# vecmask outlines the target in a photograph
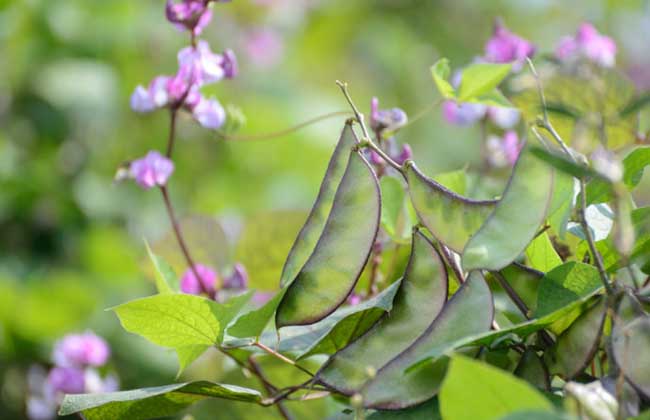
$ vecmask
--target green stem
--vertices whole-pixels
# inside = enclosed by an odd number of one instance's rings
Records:
[[[282,361],[290,365],[295,367],[305,373],[314,378],[314,374],[307,369],[297,364],[294,360],[290,359],[274,350],[260,342],[255,342],[253,345]]]

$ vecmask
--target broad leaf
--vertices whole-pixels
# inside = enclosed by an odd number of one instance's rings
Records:
[[[584,313],[568,328],[557,339],[554,365],[551,369],[553,373],[561,375],[565,379],[572,379],[584,371],[595,355],[598,348],[606,316],[606,298],[601,298],[594,306]]]
[[[538,231],[546,216],[553,189],[553,171],[547,166],[530,154],[528,149],[524,147],[514,168],[506,190],[493,212],[476,234],[469,240],[462,254],[462,264],[464,269],[468,271],[475,269],[499,270],[514,261],[526,248]]]
[[[477,232],[495,207],[497,200],[472,200],[457,194],[435,181],[427,177],[420,172],[412,161],[406,167],[406,174],[411,200],[419,218],[436,239],[456,252],[461,252],[472,235]]]
[[[231,385],[219,384],[203,381],[184,383],[126,391],[98,394],[86,394],[66,395],[61,405],[59,414],[63,416],[79,413],[83,413],[84,418],[88,420],[120,419],[141,420],[171,416],[193,404],[207,398],[216,398],[255,403],[262,401],[260,393],[254,390]]]
[[[149,245],[145,240],[146,249],[154,267],[155,282],[158,292],[162,294],[171,293],[178,289],[178,278],[170,265],[161,257],[154,254]]]
[[[546,315],[571,303],[572,302],[590,294],[602,286],[597,269],[593,265],[575,262],[567,262],[548,272],[542,280],[539,287],[536,316],[541,317]]]
[[[182,294],[171,294],[157,295],[132,301],[113,308],[120,320],[125,330],[142,336],[155,344],[176,349],[179,353],[181,364],[185,366],[193,360],[190,356],[198,357],[198,348],[211,346],[220,344],[226,327],[251,297],[251,292],[235,297],[223,304],[198,296]]]
[[[365,387],[362,393],[364,404],[368,407],[384,409],[398,409],[413,406],[428,400],[438,393],[445,373],[448,359],[441,357],[422,369],[405,372],[407,368],[422,358],[433,349],[458,340],[464,337],[471,336],[489,330],[494,314],[493,300],[489,287],[479,272],[473,272],[458,291],[452,297],[432,324],[411,346],[378,371],[375,378]]]
[[[466,193],[467,186],[466,171],[462,169],[459,170],[438,174],[433,177],[435,181],[454,193],[461,195]]]
[[[314,250],[296,277],[288,287],[276,311],[276,326],[303,325],[316,322],[330,314],[342,303],[353,289],[368,259],[378,231],[380,218],[381,196],[379,185],[376,177],[370,166],[358,151],[353,151],[336,193],[330,214]]]
[[[280,282],[281,286],[285,286],[294,280],[313,251],[325,226],[329,214],[332,207],[338,184],[342,178],[349,159],[351,149],[357,142],[351,123],[346,123],[331,158],[314,205],[304,225],[300,231],[290,251],[283,268]]]
[[[509,64],[478,63],[467,66],[463,71],[458,96],[458,101],[463,102],[487,94],[493,91],[509,73],[512,66]]]
[[[454,356],[440,393],[440,407],[443,418],[454,419],[492,420],[521,410],[538,410],[552,412],[554,407],[543,395],[526,382],[519,379],[506,372],[487,364],[460,356]],[[467,390],[471,390],[471,403],[468,403]]]
[[[529,348],[523,354],[513,374],[540,389],[546,390],[550,390],[551,385],[549,371],[541,358],[537,355],[536,351]]]
[[[538,270],[545,272],[549,271],[563,262],[555,250],[546,232],[544,232],[532,241],[526,249],[526,256],[529,262],[530,266]]]
[[[447,99],[455,98],[455,90],[452,86],[448,81],[450,75],[450,71],[449,60],[445,58],[442,58],[435,63],[431,68],[432,76],[437,87],[443,97]]]
[[[318,374],[319,380],[342,393],[351,394],[359,391],[368,380],[370,371],[377,371],[411,344],[430,326],[442,308],[447,296],[447,274],[441,258],[431,243],[421,233],[417,232],[413,236],[412,253],[402,283],[391,312],[380,319],[372,329],[330,359]]]

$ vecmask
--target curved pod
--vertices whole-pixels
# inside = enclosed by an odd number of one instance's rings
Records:
[[[313,206],[290,251],[282,271],[280,285],[285,286],[294,280],[313,251],[325,226],[332,207],[337,188],[344,174],[349,158],[351,149],[358,141],[352,127],[352,123],[348,121],[344,127],[334,151],[331,157],[317,196]]]
[[[517,258],[534,238],[540,226],[544,222],[553,193],[554,177],[553,169],[529,152],[529,147],[524,147],[514,168],[503,196],[490,216],[466,245],[462,255],[462,264],[464,269],[468,271],[476,269],[497,270],[502,269]]]
[[[475,270],[452,297],[435,320],[421,336],[407,349],[378,371],[374,379],[368,383],[362,392],[365,407],[381,409],[400,409],[416,405],[430,399],[438,393],[444,377],[448,361],[446,356],[441,357],[425,367],[412,370],[406,370],[420,360],[433,349],[445,346],[462,338],[489,331],[494,315],[494,306],[491,292],[481,273]]]
[[[411,255],[402,282],[391,311],[383,315],[372,328],[349,345],[331,357],[328,362],[317,375],[320,382],[345,394],[350,395],[359,391],[369,379],[369,372],[378,370],[417,339],[428,327],[440,312],[447,298],[448,280],[446,269],[438,252],[423,234],[417,231],[412,236]]]
[[[330,214],[313,251],[300,271],[288,287],[279,304],[276,314],[276,326],[303,325],[315,323],[331,313],[342,304],[353,289],[368,259],[378,231],[380,218],[381,196],[379,185],[374,172],[359,151],[352,151],[344,174],[335,194]]]
[[[457,252],[461,252],[472,235],[477,232],[496,206],[497,200],[472,200],[452,192],[440,184],[421,173],[413,161],[408,161],[405,166],[405,174],[409,189],[410,198],[420,220],[438,241]]]

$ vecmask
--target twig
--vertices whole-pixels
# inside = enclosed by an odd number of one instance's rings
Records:
[[[332,112],[319,116],[313,118],[288,128],[270,133],[245,135],[229,134],[219,134],[219,138],[226,141],[254,141],[272,139],[284,136],[292,133],[310,125],[335,117],[349,115],[349,111],[335,111],[337,112]]]
[[[375,152],[391,166],[399,172],[402,173],[403,169],[401,165],[397,163],[391,158],[378,146],[374,143],[366,127],[363,114],[359,112],[350,95],[347,88],[347,83],[342,82],[337,80],[336,83],[339,86],[352,109],[355,116],[361,127],[364,138],[360,143],[360,147],[367,147],[371,149]]]
[[[301,366],[294,361],[279,353],[267,346],[259,342],[252,344],[259,348],[282,361],[293,366],[312,377],[315,375],[307,369]]]
[[[166,155],[168,159],[172,157],[175,141],[176,123],[177,121],[178,109],[174,107],[170,109],[170,124]]]

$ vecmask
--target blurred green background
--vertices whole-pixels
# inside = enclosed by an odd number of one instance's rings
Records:
[[[165,21],[163,0],[0,0],[0,419],[24,418],[25,372],[32,363],[47,363],[53,341],[65,333],[91,328],[109,339],[114,351],[113,365],[126,389],[174,382],[176,364],[174,356],[124,332],[106,307],[154,292],[142,238],[146,238],[182,270],[175,246],[167,237],[169,225],[158,193],[142,191],[132,183],[114,184],[112,179],[119,164],[165,145],[168,125],[165,111],[143,116],[131,112],[128,99],[136,84],[146,84],[156,75],[176,72],[176,53],[188,40]],[[580,22],[587,19],[619,43],[618,63],[642,89],[650,88],[650,3],[646,1],[480,0],[257,0],[238,0],[215,6],[215,19],[202,36],[217,51],[231,47],[238,54],[241,70],[238,78],[208,87],[223,104],[236,104],[249,120],[240,134],[271,133],[321,114],[348,109],[334,81],[346,80],[357,103],[367,110],[371,96],[376,95],[384,107],[399,106],[412,116],[438,98],[428,68],[443,54],[457,67],[480,55],[498,15],[515,32],[535,42],[541,52],[551,52],[561,35],[572,34]],[[240,259],[248,264],[254,288],[273,291],[285,252],[314,197],[344,117],[340,117],[274,140],[223,142],[185,117],[180,122],[175,172],[169,189],[180,214],[197,215],[186,224],[191,245],[206,261],[224,268]],[[420,167],[430,174],[459,168],[478,159],[479,128],[457,128],[443,123],[438,109],[400,133],[399,139],[412,145]],[[184,376],[257,386],[256,382],[212,354]],[[196,418],[229,418],[273,418],[277,413],[230,402],[206,403],[192,410]],[[299,418],[322,418],[327,410],[319,402],[304,404]],[[277,370],[276,374],[289,385],[288,372]],[[213,220],[218,216],[225,233]]]

